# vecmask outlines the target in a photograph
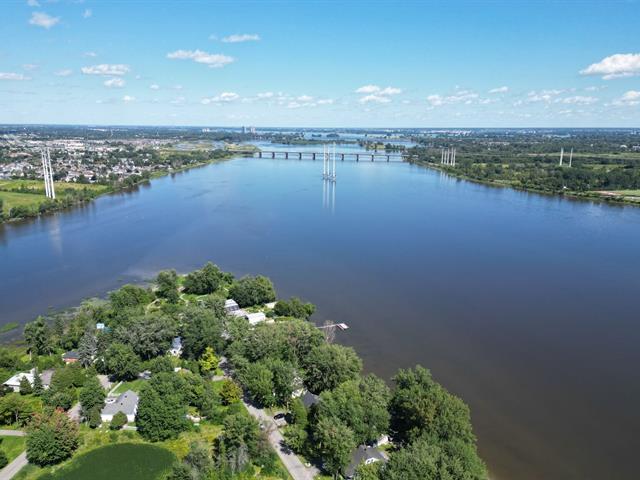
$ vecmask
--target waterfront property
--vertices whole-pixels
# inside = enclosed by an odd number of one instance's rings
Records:
[[[363,464],[366,465],[377,462],[386,462],[387,460],[380,450],[373,446],[359,445],[352,453],[350,462],[345,471],[345,479],[350,480],[356,478],[356,471],[359,466]]]
[[[121,412],[125,414],[129,423],[134,422],[137,411],[139,398],[137,394],[131,390],[128,390],[116,397],[108,397],[105,402],[105,405],[101,412],[101,418],[103,422],[111,422],[111,421],[116,413]]]

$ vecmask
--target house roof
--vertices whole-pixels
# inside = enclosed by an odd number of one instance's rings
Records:
[[[306,408],[310,408],[313,404],[314,405],[320,401],[320,397],[308,391],[304,391],[306,392],[300,397],[303,404]]]
[[[63,359],[79,359],[79,352],[77,351],[67,351],[69,352],[65,352],[62,356]]]
[[[249,313],[245,315],[245,317],[249,322],[250,324],[254,325],[267,319],[265,314],[261,312],[256,312],[258,313]]]
[[[42,382],[43,386],[49,386],[51,382],[53,374],[54,374],[55,370],[53,369],[48,369],[43,371],[40,375]]]
[[[128,390],[127,391],[118,396],[115,400],[108,398],[104,407],[101,413],[103,415],[114,415],[118,412],[122,412],[126,415],[133,415],[137,412],[138,396],[135,392]]]
[[[33,385],[34,376],[32,372],[21,372],[14,375],[4,382],[4,385],[11,386],[11,387],[15,386],[19,386],[22,379],[26,377],[30,384]]]
[[[227,312],[230,312],[239,309],[239,306],[235,300],[231,299],[226,299],[225,302],[224,307]]]
[[[358,467],[361,463],[367,464],[379,461],[386,462],[387,460],[385,456],[375,447],[360,445],[352,452],[350,464],[348,466],[345,470],[345,476],[348,478],[353,478]]]

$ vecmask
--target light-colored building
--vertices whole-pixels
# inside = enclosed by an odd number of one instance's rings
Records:
[[[137,411],[138,403],[139,399],[137,394],[131,390],[128,390],[117,397],[109,397],[106,399],[105,406],[101,412],[101,418],[103,422],[111,422],[114,416],[117,412],[121,412],[125,414],[129,423],[134,422]]]
[[[249,321],[250,325],[254,326],[260,323],[265,321],[267,317],[266,316],[263,312],[259,312],[255,313],[246,313],[245,318]]]
[[[172,341],[172,345],[169,351],[171,355],[176,357],[180,357],[182,353],[182,346],[181,337],[174,337]]]
[[[29,384],[33,387],[34,383],[35,373],[35,369],[33,369],[28,372],[21,372],[14,375],[5,382],[4,383],[5,386],[12,388],[14,392],[19,392],[20,387],[20,383],[24,377],[29,381]],[[40,376],[44,390],[49,388],[54,371],[53,369],[43,371]]]

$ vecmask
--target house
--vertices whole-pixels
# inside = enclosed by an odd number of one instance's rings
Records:
[[[62,355],[62,360],[67,364],[75,363],[79,361],[79,353],[76,351],[68,351]]]
[[[274,309],[277,302],[270,302],[265,304],[265,307],[269,309]]]
[[[128,390],[117,397],[109,397],[106,399],[105,406],[101,412],[101,418],[103,422],[111,422],[114,416],[117,412],[121,412],[125,414],[129,423],[134,422],[137,411],[138,403],[139,399],[137,394],[130,390]]]
[[[240,308],[236,301],[232,299],[229,299],[225,300],[224,308],[227,314],[233,314],[233,312],[238,311]]]
[[[249,321],[250,325],[254,326],[266,320],[266,315],[262,312],[259,312],[255,313],[249,313],[245,315],[245,318]]]
[[[3,384],[10,388],[15,392],[19,392],[20,388],[20,383],[25,377],[29,382],[32,387],[34,383],[35,373],[35,369],[33,369],[28,372],[21,372],[14,375]],[[40,376],[44,390],[49,388],[54,371],[53,369],[49,369],[42,372]]]
[[[171,349],[170,347],[169,352],[172,356],[179,357],[180,357],[182,352],[182,346],[181,337],[176,337],[172,339]]]
[[[387,458],[375,447],[364,445],[359,445],[352,453],[350,462],[345,471],[345,478],[348,480],[354,479],[357,468],[362,464],[367,465],[379,461],[386,462]]]
[[[105,329],[105,324],[103,323],[96,323],[96,330],[100,331],[104,331]]]
[[[308,391],[307,391],[300,397],[302,402],[306,409],[308,409],[312,406],[320,402],[320,397]]]

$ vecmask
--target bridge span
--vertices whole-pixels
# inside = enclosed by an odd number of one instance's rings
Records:
[[[336,152],[335,155],[336,160],[343,161],[347,160],[364,161],[370,161],[403,162],[408,156],[400,153],[374,152]],[[323,158],[323,152],[301,151],[269,151],[262,150],[258,151],[240,151],[236,153],[250,155],[256,158],[267,158],[296,159],[300,160],[304,159],[319,160]]]

